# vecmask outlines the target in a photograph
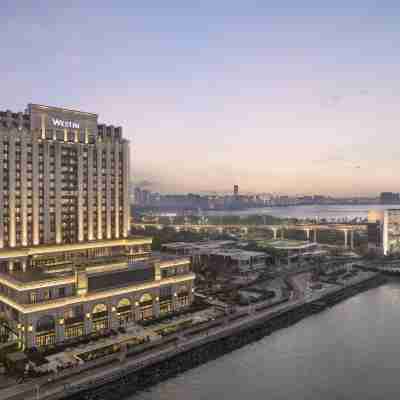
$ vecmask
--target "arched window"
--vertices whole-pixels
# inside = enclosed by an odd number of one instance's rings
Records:
[[[37,321],[36,326],[36,332],[42,332],[51,331],[55,329],[55,322],[54,318],[50,315],[46,315],[44,316],[43,316]]]
[[[93,314],[95,314],[107,312],[107,306],[104,304],[99,304],[95,305],[92,311]]]
[[[140,298],[140,302],[139,300],[140,304],[142,304],[151,303],[152,301],[152,295],[150,293],[147,293],[143,294]]]
[[[120,299],[117,305],[117,311],[120,312],[129,311],[131,308],[131,301],[127,298],[123,298],[121,299]]]

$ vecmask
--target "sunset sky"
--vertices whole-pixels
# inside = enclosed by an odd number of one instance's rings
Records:
[[[148,183],[148,188],[165,192],[210,191],[228,191],[236,182],[242,191],[273,192],[294,194],[373,195],[381,191],[400,191],[400,1],[312,1],[193,0],[179,1],[16,1],[2,0],[0,6],[0,109],[23,110],[29,101],[99,113],[100,121],[123,126],[125,136],[131,139],[133,181]]]

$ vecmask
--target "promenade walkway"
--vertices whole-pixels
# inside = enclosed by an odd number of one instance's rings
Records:
[[[128,372],[132,372],[154,363],[173,356],[179,353],[231,334],[237,330],[250,326],[259,321],[267,320],[278,313],[283,313],[291,309],[306,303],[314,301],[343,288],[343,286],[331,286],[325,289],[319,290],[306,299],[302,298],[286,302],[261,311],[256,311],[254,307],[249,307],[246,313],[244,309],[232,323],[225,317],[221,319],[221,324],[191,336],[183,334],[176,335],[178,342],[171,344],[161,344],[157,350],[152,350],[132,358],[125,358],[122,362],[115,359],[109,364],[59,380],[49,383],[47,377],[38,379],[16,386],[11,387],[0,391],[0,400],[55,400],[63,398],[66,391],[73,393],[93,384],[98,386],[112,381]],[[370,278],[377,274],[370,272],[360,272],[356,277],[348,281],[347,285],[354,285]]]

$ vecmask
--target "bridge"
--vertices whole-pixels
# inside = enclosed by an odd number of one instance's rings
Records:
[[[234,224],[227,225],[221,224],[182,224],[178,225],[170,224],[146,223],[134,223],[130,224],[133,228],[145,230],[148,227],[155,228],[160,230],[166,228],[174,228],[177,232],[184,231],[200,232],[203,231],[212,231],[222,233],[234,230],[239,230],[244,233],[248,233],[249,229],[266,230],[272,232],[274,239],[285,239],[284,234],[287,231],[292,230],[303,231],[305,235],[305,240],[312,241],[318,244],[318,231],[325,230],[342,231],[344,236],[344,247],[354,249],[354,231],[364,231],[368,228],[366,224],[347,224],[335,223],[313,224],[288,224],[266,225],[262,224],[258,225]]]

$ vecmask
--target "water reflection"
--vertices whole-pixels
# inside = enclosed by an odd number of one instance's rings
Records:
[[[223,397],[233,400],[243,400],[243,398],[276,400],[293,398],[307,400],[318,399],[353,399],[358,400],[391,398],[400,391],[400,381],[398,377],[400,362],[397,352],[400,328],[400,283],[395,282],[359,295],[324,312],[308,318],[289,328],[276,332],[272,335],[214,361],[201,366],[155,387],[151,390],[131,397],[131,399],[151,400],[194,400],[217,399]]]

